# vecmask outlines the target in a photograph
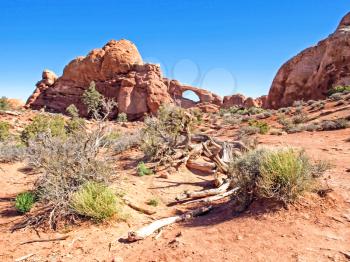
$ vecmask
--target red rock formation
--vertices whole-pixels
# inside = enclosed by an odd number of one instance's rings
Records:
[[[247,108],[252,107],[264,107],[266,103],[266,96],[262,96],[256,99],[249,97],[248,98],[241,94],[234,94],[236,95],[226,96],[224,98],[222,107],[227,109],[233,106],[243,107]]]
[[[294,101],[299,100],[321,99],[326,97],[328,90],[334,86],[341,85],[350,85],[350,12],[342,20],[335,33],[330,36],[313,47],[306,49],[283,65],[273,81],[267,100],[267,106],[270,108],[278,108],[292,105]]]
[[[50,71],[45,70],[41,81],[37,83],[37,88],[31,97],[27,101],[26,106],[36,110],[45,107],[48,111],[65,113],[66,108],[72,104],[76,105],[80,112],[81,116],[86,116],[87,112],[81,98],[83,93],[88,87],[91,81],[95,81],[96,85],[96,89],[106,97],[115,99],[118,104],[118,108],[114,115],[120,112],[125,112],[130,120],[141,118],[146,114],[155,114],[162,103],[173,103],[175,98],[187,102],[187,107],[191,107],[197,104],[182,97],[184,91],[190,90],[196,93],[200,99],[200,103],[211,103],[219,106],[223,103],[220,97],[208,91],[194,87],[182,85],[177,81],[163,78],[159,65],[144,64],[140,55],[135,45],[129,41],[125,40],[116,41],[112,40],[105,45],[102,49],[94,49],[85,57],[79,57],[70,62],[65,68],[62,76],[58,78]]]

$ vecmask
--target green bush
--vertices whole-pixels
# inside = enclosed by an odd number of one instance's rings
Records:
[[[17,195],[15,201],[15,206],[18,211],[22,213],[26,213],[30,211],[32,207],[36,200],[36,198],[34,194],[30,192],[25,192]]]
[[[93,114],[97,112],[101,109],[103,101],[103,95],[99,93],[96,89],[96,85],[94,81],[93,80],[90,84],[89,88],[83,93],[83,102],[84,104],[87,108],[88,113],[92,113]]]
[[[8,139],[10,136],[10,125],[9,123],[4,121],[0,121],[0,141],[4,141]]]
[[[37,135],[41,133],[45,133],[49,132],[53,137],[62,137],[62,138],[66,137],[65,121],[63,117],[59,115],[52,116],[40,114],[40,115],[35,116],[33,120],[30,124],[25,127],[21,134],[21,138],[23,142],[28,143],[29,140],[35,138]]]
[[[78,118],[79,116],[79,111],[75,105],[73,104],[72,104],[66,108],[66,111],[69,116],[73,118]]]
[[[339,93],[346,93],[350,92],[350,86],[336,86],[332,88],[328,91],[328,95],[331,96],[332,94]]]
[[[251,120],[248,122],[250,126],[255,127],[257,127],[259,129],[259,133],[262,134],[267,134],[269,132],[270,128],[270,127],[266,122],[254,120]]]
[[[94,182],[87,182],[78,191],[74,193],[71,199],[71,206],[74,211],[79,214],[97,220],[103,220],[111,217],[117,213],[118,209],[118,205],[117,196],[106,186],[102,184]]]
[[[10,109],[10,104],[7,98],[3,96],[3,97],[0,98],[0,110],[1,110],[5,111]]]
[[[151,169],[147,168],[144,162],[140,162],[137,167],[137,172],[139,176],[150,175],[154,174],[153,173]]]
[[[157,199],[151,199],[147,201],[147,204],[151,206],[154,206],[155,207],[159,205],[159,203]]]
[[[125,113],[119,113],[117,117],[117,122],[121,123],[128,122],[127,114]]]
[[[321,175],[328,167],[317,163],[313,166],[304,151],[290,148],[267,149],[261,148],[250,151],[238,158],[233,160],[229,166],[229,172],[234,179],[233,184],[240,188],[237,197],[245,206],[251,203],[252,199],[257,199],[270,198],[276,201],[286,204],[294,201],[302,194],[313,189],[316,181],[315,179]]]
[[[313,183],[312,170],[312,166],[304,151],[298,151],[294,149],[289,148],[281,150],[272,151],[264,155],[260,164],[260,175],[257,181],[257,193],[258,197],[267,198],[272,198],[278,201],[281,201],[286,204],[295,201],[303,192],[310,190]]]

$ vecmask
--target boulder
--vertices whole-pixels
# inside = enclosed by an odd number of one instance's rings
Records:
[[[223,105],[222,107],[227,109],[228,108],[235,106],[240,106],[238,107],[244,106],[244,101],[245,103],[246,97],[244,95],[240,94],[234,94],[236,95],[226,96],[224,97],[223,101]]]
[[[303,51],[291,59],[282,66],[274,79],[267,98],[267,107],[275,109],[292,105],[295,100],[302,100],[306,101],[311,99],[315,100],[320,99],[324,99],[327,95],[329,89],[338,85],[350,85],[350,12],[341,21],[336,31],[327,38],[319,42],[318,44]]]

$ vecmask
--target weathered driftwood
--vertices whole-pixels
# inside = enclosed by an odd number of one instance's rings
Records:
[[[128,241],[132,242],[135,241],[142,240],[146,238],[151,235],[158,230],[166,226],[179,222],[184,221],[203,214],[209,212],[212,208],[212,206],[204,206],[206,207],[201,207],[195,210],[187,212],[187,213],[180,215],[161,219],[157,220],[146,226],[136,231],[132,231],[128,233]]]
[[[239,190],[239,186],[228,191],[226,191],[222,193],[212,196],[205,198],[198,199],[189,201],[184,203],[185,204],[202,203],[211,203],[221,199],[225,198],[234,194]]]
[[[123,197],[124,203],[133,209],[140,212],[144,213],[148,215],[152,215],[156,213],[156,211],[148,209],[144,207],[141,207],[141,206],[134,203],[128,198],[127,197]]]
[[[176,200],[180,201],[181,200],[196,198],[200,198],[217,195],[218,194],[223,193],[228,189],[230,185],[230,181],[229,181],[225,183],[218,188],[210,189],[201,191],[187,192],[184,193],[176,197]]]
[[[202,161],[198,160],[196,161],[192,159],[189,159],[186,163],[187,168],[200,171],[203,172],[212,174],[215,173],[216,168],[216,164],[211,162]]]

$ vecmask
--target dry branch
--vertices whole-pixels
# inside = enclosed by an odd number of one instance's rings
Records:
[[[207,207],[202,207],[192,211],[190,211],[184,214],[176,216],[161,219],[157,220],[146,226],[136,231],[132,231],[128,233],[128,241],[132,242],[145,239],[146,238],[151,235],[158,230],[166,226],[179,222],[184,221],[203,214],[209,212],[212,208],[212,206],[205,206]]]
[[[30,243],[43,242],[47,242],[58,241],[65,240],[69,237],[68,235],[66,236],[50,239],[41,239],[31,240],[20,243],[20,245],[28,244]]]
[[[152,215],[156,213],[156,211],[145,208],[138,205],[134,203],[129,199],[126,197],[123,198],[123,199],[126,205],[127,205],[133,209],[140,212],[144,213],[148,215]]]

